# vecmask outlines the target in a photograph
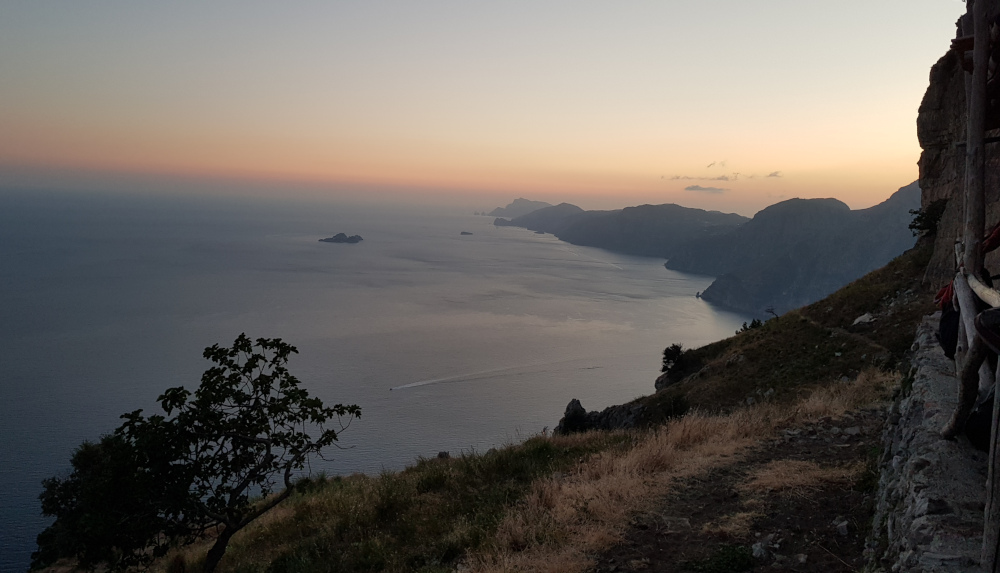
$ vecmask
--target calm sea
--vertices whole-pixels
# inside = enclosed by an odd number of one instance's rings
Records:
[[[419,456],[484,449],[520,440],[555,425],[570,398],[579,398],[587,409],[601,408],[652,392],[662,349],[674,341],[692,347],[730,335],[747,317],[718,310],[693,296],[712,280],[665,270],[663,261],[574,246],[521,229],[493,227],[492,219],[426,208],[364,207],[327,203],[129,195],[0,191],[0,572],[25,570],[37,535],[47,524],[37,502],[43,477],[68,474],[68,460],[75,447],[117,427],[120,414],[140,407],[153,412],[162,389],[183,384],[193,389],[208,364],[200,355],[205,346],[230,343],[242,331],[253,337],[280,337],[299,347],[289,369],[327,403],[358,403],[364,414],[340,438],[346,448],[311,466],[332,474],[400,469]],[[338,232],[364,236],[357,245],[317,242]]]

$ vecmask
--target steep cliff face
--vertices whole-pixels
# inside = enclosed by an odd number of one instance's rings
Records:
[[[954,272],[954,241],[961,231],[963,203],[961,196],[965,168],[963,148],[955,148],[954,143],[965,140],[965,98],[963,72],[955,55],[949,52],[932,67],[930,74],[930,83],[920,106],[917,123],[918,139],[923,150],[919,161],[920,183],[922,193],[921,204],[924,209],[936,200],[943,199],[949,201],[940,222],[935,240],[935,248],[925,276],[925,281],[933,287],[950,280]]]
[[[921,103],[917,123],[918,139],[923,150],[919,161],[922,207],[926,209],[934,200],[947,199],[948,203],[938,227],[933,255],[925,275],[925,285],[934,288],[948,282],[954,275],[954,242],[962,234],[963,218],[963,200],[965,172],[965,148],[954,145],[966,140],[966,120],[965,75],[955,54],[948,51],[931,69],[929,86]],[[986,144],[986,222],[987,230],[1000,220],[1000,143]],[[986,257],[986,266],[994,273],[1000,272],[1000,252],[995,252]],[[986,134],[995,137],[1000,129]]]

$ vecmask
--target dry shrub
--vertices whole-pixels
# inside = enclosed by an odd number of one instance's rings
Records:
[[[760,492],[790,490],[800,490],[817,488],[828,484],[850,482],[856,479],[864,470],[864,464],[857,464],[847,467],[823,467],[814,462],[795,460],[777,460],[769,463],[752,474],[748,482],[739,486],[740,490],[747,492]]]
[[[763,516],[763,514],[755,512],[739,512],[734,514],[725,516],[716,521],[705,524],[701,532],[712,535],[719,535],[734,539],[745,539],[750,537],[752,527],[755,520]]]
[[[860,373],[855,380],[817,389],[806,398],[800,402],[795,410],[796,420],[804,420],[813,419],[825,416],[838,416],[852,409],[884,399],[899,380],[899,373],[885,372],[875,369],[869,369]]]

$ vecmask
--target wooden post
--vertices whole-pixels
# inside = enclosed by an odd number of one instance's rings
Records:
[[[974,325],[975,309],[975,297],[964,274],[959,272],[953,283],[961,319],[960,330],[966,332],[969,340],[966,352],[960,358],[957,354],[958,404],[950,420],[941,432],[942,438],[954,439],[964,428],[966,422],[976,403],[982,370],[990,368],[985,363],[987,348],[976,334]]]
[[[990,46],[990,16],[995,0],[976,0],[972,7],[975,41],[973,51],[973,68],[971,85],[969,90],[966,159],[966,201],[964,237],[965,241],[964,264],[968,273],[978,276],[982,266],[982,241],[985,230],[985,167],[984,146],[987,106],[987,80]],[[998,415],[1000,415],[1000,393],[995,393],[994,406],[994,419],[991,434],[990,459],[986,491],[987,498],[984,516],[984,532],[981,562],[986,571],[1000,573],[998,558],[1000,551],[1000,479],[1000,459],[997,454]]]
[[[969,93],[966,156],[964,241],[965,247],[963,263],[968,273],[977,276],[982,268],[981,246],[985,228],[985,175],[984,144],[987,104],[987,79],[990,36],[987,0],[976,0],[972,7],[974,20],[975,42],[973,53],[974,66]]]

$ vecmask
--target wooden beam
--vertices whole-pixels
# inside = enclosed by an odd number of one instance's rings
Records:
[[[991,41],[990,26],[990,14],[995,11],[995,0],[975,0],[972,7],[974,39],[972,78],[969,87],[966,159],[966,201],[964,237],[965,241],[964,264],[966,271],[971,275],[978,276],[982,266],[982,241],[985,231],[985,165],[984,140],[987,121],[988,96],[987,87]],[[998,427],[996,421],[1000,401],[995,392],[994,407],[994,423],[991,429],[990,458],[986,488],[986,497],[981,564],[987,572],[1000,573],[1000,490],[1000,458],[997,454]],[[973,352],[970,348],[970,366]]]

